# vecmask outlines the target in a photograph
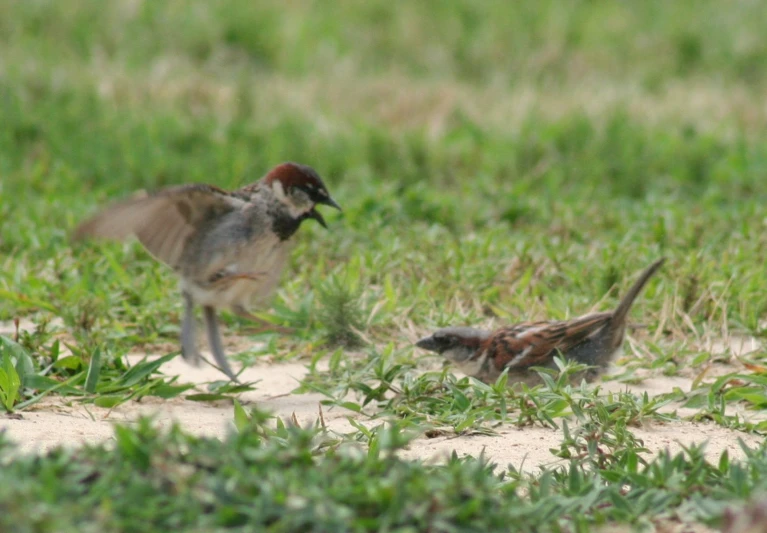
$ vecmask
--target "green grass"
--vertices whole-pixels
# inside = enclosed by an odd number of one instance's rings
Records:
[[[55,449],[42,458],[26,457],[6,462],[0,472],[0,527],[22,533],[37,531],[162,531],[170,528],[194,531],[242,531],[264,528],[274,531],[507,531],[512,523],[515,531],[591,531],[594,525],[618,521],[651,528],[650,517],[672,512],[681,506],[680,516],[715,525],[729,504],[764,490],[767,471],[764,449],[750,449],[741,444],[749,460],[734,464],[724,452],[715,463],[705,460],[702,447],[691,447],[673,456],[665,452],[646,464],[635,441],[622,444],[619,454],[611,442],[583,445],[568,433],[560,454],[576,457],[566,465],[530,477],[511,467],[502,475],[482,457],[458,459],[454,455],[443,467],[398,460],[397,453],[410,439],[398,426],[378,426],[369,432],[366,450],[352,439],[326,436],[317,428],[302,428],[278,422],[277,427],[264,425],[265,414],[239,412],[239,431],[222,440],[189,437],[176,427],[165,433],[153,430],[149,419],[140,420],[136,428],[116,427],[114,447],[88,446],[78,450]],[[0,441],[4,456],[13,450],[6,442]]]
[[[32,516],[31,501],[46,507],[38,522],[24,521],[30,531],[131,530],[140,516],[159,528],[235,528],[271,518],[273,530],[294,530],[312,522],[325,531],[346,519],[350,530],[458,530],[469,522],[484,530],[504,530],[511,519],[531,529],[566,528],[553,516],[581,516],[570,531],[606,522],[644,526],[670,510],[716,524],[726,501],[742,500],[763,485],[758,451],[739,463],[706,464],[698,450],[642,463],[630,428],[645,420],[676,421],[660,407],[674,400],[698,410],[694,417],[740,431],[764,433],[764,424],[744,421],[731,413],[734,405],[760,410],[767,404],[763,349],[744,358],[750,366],[721,377],[706,377],[707,366],[735,358],[708,352],[706,342],[734,335],[766,336],[767,294],[764,288],[767,122],[762,103],[767,83],[767,46],[762,36],[766,8],[758,2],[642,2],[426,2],[396,5],[378,0],[331,5],[315,2],[29,1],[0,4],[0,320],[30,319],[35,330],[0,337],[0,402],[4,411],[22,410],[51,393],[108,407],[149,395],[171,398],[189,390],[149,361],[128,367],[128,352],[176,354],[181,308],[174,278],[136,244],[69,243],[72,227],[105,202],[136,190],[198,180],[230,188],[255,180],[278,161],[297,160],[316,167],[345,211],[328,216],[330,231],[308,224],[302,230],[277,297],[266,313],[274,321],[297,329],[295,336],[261,336],[267,347],[237,356],[250,363],[265,355],[291,360],[309,352],[310,374],[301,389],[324,392],[329,403],[382,419],[401,432],[490,433],[501,424],[569,427],[556,454],[564,458],[596,454],[590,434],[611,442],[610,458],[528,478],[509,469],[503,479],[473,459],[428,468],[371,453],[345,456],[338,441],[315,448],[308,433],[232,437],[223,443],[121,429],[116,447],[53,452],[41,459],[5,460],[0,477],[24,480],[22,488],[0,481],[0,521]],[[457,378],[411,347],[417,335],[448,324],[496,325],[524,319],[563,318],[613,305],[640,269],[663,254],[670,259],[631,311],[638,349],[626,349],[619,380],[637,381],[643,372],[700,377],[693,390],[649,398],[570,387],[552,376],[547,387],[519,391]],[[263,459],[263,471],[312,489],[337,475],[339,493],[308,496],[301,513],[287,513],[290,490],[258,495],[259,477],[248,473],[228,485],[241,451]],[[167,458],[168,472],[148,472],[118,494],[116,487],[138,456]],[[243,390],[216,382],[192,399],[230,398]],[[165,439],[191,449],[199,464],[161,453]],[[225,313],[226,330],[234,333],[248,324]],[[176,487],[184,497],[166,507],[167,486]],[[351,440],[369,443],[375,438],[361,425]],[[278,467],[280,459],[301,456],[295,467]],[[683,484],[678,497],[662,491]],[[70,483],[48,481],[59,474]]]

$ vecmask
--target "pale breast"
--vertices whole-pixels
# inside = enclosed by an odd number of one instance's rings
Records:
[[[238,283],[239,287],[232,295],[233,303],[247,307],[262,304],[272,296],[278,284],[285,266],[292,245],[287,241],[281,241],[275,236],[271,235],[265,245],[257,250],[253,247],[247,249],[238,260],[237,265],[240,272],[254,272],[260,274],[259,282],[255,283],[244,281]]]
[[[196,304],[221,308],[240,306],[247,308],[264,303],[271,297],[280,279],[287,257],[287,245],[283,242],[261,254],[250,257],[244,255],[228,265],[224,276],[214,282],[206,282],[182,277],[182,290],[188,292]],[[227,276],[234,274],[256,274],[258,279],[237,279],[231,280]]]
[[[195,248],[194,253],[198,256],[194,262],[198,267],[186,271],[183,276],[182,289],[188,292],[196,303],[220,308],[235,306],[249,307],[266,301],[273,293],[279,280],[291,247],[287,241],[281,241],[272,231],[265,231],[257,225],[243,228],[244,220],[240,219],[231,224],[221,224],[205,236]],[[235,274],[257,275],[257,279],[230,279]]]

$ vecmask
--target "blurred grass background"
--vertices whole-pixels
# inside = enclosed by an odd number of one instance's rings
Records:
[[[670,334],[693,335],[737,329],[760,334],[767,305],[763,287],[767,189],[767,42],[763,37],[767,5],[757,1],[612,2],[608,1],[368,2],[258,1],[27,0],[0,4],[0,319],[60,316],[73,331],[126,344],[176,335],[178,306],[173,277],[136,246],[90,244],[71,249],[67,240],[72,226],[102,203],[134,190],[198,180],[232,188],[254,180],[279,161],[294,160],[315,166],[345,209],[341,217],[330,214],[331,232],[304,227],[275,309],[285,320],[320,336],[314,294],[327,284],[358,296],[355,323],[374,341],[398,340],[435,324],[568,316],[589,310],[616,282],[626,286],[637,270],[663,253],[672,257],[657,291],[649,290],[640,306]]]

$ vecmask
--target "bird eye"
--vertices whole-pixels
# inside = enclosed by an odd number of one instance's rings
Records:
[[[438,332],[433,335],[433,339],[438,343],[443,346],[448,346],[453,343],[452,342],[452,338],[448,335],[444,333]]]
[[[302,185],[298,188],[309,196],[314,202],[320,201],[327,200],[329,197],[328,193],[321,187],[319,187],[315,184],[310,182]]]

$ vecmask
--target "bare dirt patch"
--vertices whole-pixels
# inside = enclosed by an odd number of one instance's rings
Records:
[[[233,427],[233,408],[229,401],[202,403],[180,398],[169,400],[147,398],[108,409],[57,398],[46,399],[20,414],[23,418],[0,417],[0,427],[19,445],[21,452],[43,452],[58,445],[94,444],[112,439],[114,423],[130,423],[142,415],[152,415],[160,426],[168,426],[175,421],[192,434],[223,438]],[[404,458],[432,461],[442,461],[455,451],[459,456],[483,454],[501,468],[511,465],[529,472],[536,472],[540,466],[556,464],[558,460],[549,450],[559,446],[562,439],[561,430],[537,427],[518,428],[508,425],[497,428],[499,435],[439,436],[435,438],[419,437],[401,454]],[[258,381],[257,390],[241,394],[241,401],[246,405],[256,405],[286,419],[294,416],[301,425],[315,423],[319,415],[321,394],[292,394],[307,371],[302,363],[259,365],[245,370],[241,379]],[[733,460],[743,456],[737,441],[742,438],[749,446],[756,446],[761,441],[760,437],[727,429],[712,423],[681,422],[664,424],[656,423],[631,430],[653,454],[668,448],[672,453],[692,444],[708,441],[707,453],[713,461],[726,449]],[[613,392],[625,390],[653,395],[679,388],[689,390],[692,381],[688,378],[651,377],[634,386],[609,381],[601,386]],[[177,357],[161,369],[167,374],[180,376],[180,381],[201,384],[223,378],[218,371],[210,367],[193,368]],[[360,417],[355,413],[342,409],[323,407],[324,421],[329,429],[341,433],[353,430],[347,417]]]

